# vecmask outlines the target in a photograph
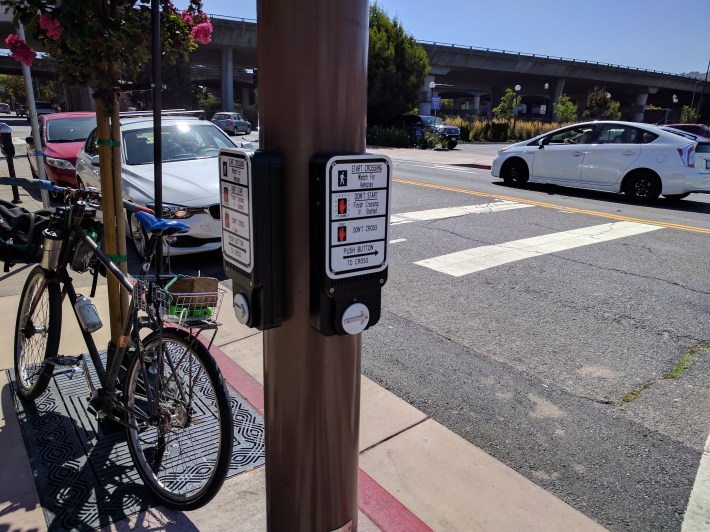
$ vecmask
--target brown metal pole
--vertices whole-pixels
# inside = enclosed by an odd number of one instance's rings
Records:
[[[309,160],[315,153],[364,153],[365,146],[368,22],[368,0],[258,0],[258,56],[261,147],[283,155],[284,287],[284,321],[281,327],[264,332],[267,521],[269,530],[332,531],[350,525],[356,531],[358,515],[357,498],[361,336],[323,336],[309,326]]]

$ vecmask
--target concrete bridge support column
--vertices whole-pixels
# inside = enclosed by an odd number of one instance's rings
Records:
[[[644,117],[644,112],[648,97],[648,93],[642,93],[636,95],[634,103],[633,114],[632,121],[637,122],[642,122]]]
[[[234,74],[233,69],[233,49],[229,47],[224,47],[221,52],[221,81],[222,111],[234,111],[234,95],[233,78]]]
[[[250,91],[248,87],[242,87],[241,92],[242,112],[244,109],[250,105]]]
[[[478,115],[480,111],[480,95],[474,95],[473,100],[473,111],[475,115]]]

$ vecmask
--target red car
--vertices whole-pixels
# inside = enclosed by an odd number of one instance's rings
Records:
[[[96,126],[96,114],[92,112],[70,112],[43,115],[39,117],[40,133],[46,178],[58,185],[76,188],[81,188],[83,185],[77,177],[75,169],[77,153],[83,146],[87,137]],[[30,135],[27,139],[27,153],[33,177],[37,178],[39,174],[33,139]]]

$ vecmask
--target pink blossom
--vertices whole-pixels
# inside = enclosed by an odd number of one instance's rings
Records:
[[[36,56],[36,52],[21,38],[14,34],[10,34],[5,40],[6,45],[10,49],[12,57],[23,64],[29,67],[32,63]]]
[[[186,10],[182,11],[181,16],[182,20],[187,24],[191,26],[192,25],[193,17],[191,13],[191,12],[186,9]]]
[[[51,14],[47,13],[43,13],[39,18],[39,24],[40,28],[46,31],[48,37],[56,41],[60,39],[62,31],[58,20],[54,18]]]
[[[206,13],[202,12],[197,14],[193,17],[193,21],[192,21],[194,25],[197,25],[201,23],[209,22],[209,17]]]
[[[191,34],[195,41],[202,44],[207,44],[211,41],[211,37],[213,28],[210,22],[204,22],[197,25],[192,29]]]

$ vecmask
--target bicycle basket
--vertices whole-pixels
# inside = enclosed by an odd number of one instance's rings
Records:
[[[152,299],[159,309],[162,319],[167,322],[176,323],[180,326],[204,326],[208,327],[217,325],[217,319],[226,290],[220,287],[217,279],[208,277],[190,277],[176,276],[163,278],[164,287],[157,283],[153,284]],[[153,308],[149,302],[148,293],[150,285],[154,281],[154,277],[135,277],[135,296],[138,308],[150,313]]]

